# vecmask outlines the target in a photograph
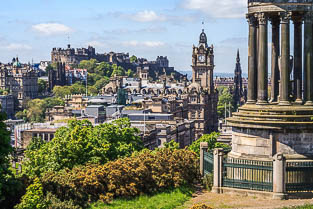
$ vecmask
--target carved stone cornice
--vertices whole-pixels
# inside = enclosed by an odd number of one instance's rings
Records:
[[[281,12],[279,13],[280,19],[280,23],[283,24],[289,24],[291,17],[292,13],[290,12]]]

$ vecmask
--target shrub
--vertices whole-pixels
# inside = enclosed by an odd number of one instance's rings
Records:
[[[37,178],[35,178],[33,184],[32,184],[26,189],[26,193],[22,198],[21,203],[15,206],[16,209],[43,209],[47,208],[47,202],[45,202],[44,197],[43,189],[39,179]]]
[[[81,206],[77,205],[71,200],[66,201],[62,201],[56,197],[56,196],[49,192],[48,192],[45,198],[46,203],[47,201],[48,207],[48,208],[55,209],[84,209]]]
[[[219,135],[219,133],[213,132],[210,134],[205,134],[203,135],[198,139],[191,144],[188,148],[188,150],[194,151],[199,157],[200,155],[200,143],[203,142],[207,142],[208,144],[208,150],[211,150],[215,148],[230,148],[230,146],[226,144],[218,142],[217,143],[217,139]]]
[[[211,191],[211,190],[213,186],[213,174],[211,173],[207,174],[206,174],[203,179],[203,184],[205,188],[209,191]]]
[[[167,148],[156,151],[151,151],[145,150],[131,157],[120,159],[101,165],[90,165],[73,168],[72,170],[66,169],[59,172],[49,172],[42,178],[43,184],[45,190],[54,194],[59,199],[63,201],[73,199],[75,203],[85,207],[87,202],[101,200],[108,202],[117,197],[127,198],[136,196],[142,194],[151,194],[158,191],[162,191],[169,188],[175,188],[184,185],[190,185],[200,179],[199,168],[199,162],[195,153],[185,150],[173,150]]]
[[[190,209],[212,209],[214,208],[207,206],[209,205],[203,204],[195,204],[197,205],[193,205]]]

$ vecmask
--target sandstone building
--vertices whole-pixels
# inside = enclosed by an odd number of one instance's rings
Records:
[[[15,102],[16,103],[15,108],[23,108],[26,104],[29,99],[35,99],[38,95],[38,75],[36,71],[32,67],[30,64],[23,64],[19,62],[18,58],[13,58],[12,62],[7,64],[0,64],[0,88],[3,90],[8,90],[9,94],[13,95]]]

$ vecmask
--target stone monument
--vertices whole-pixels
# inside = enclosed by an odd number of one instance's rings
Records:
[[[313,155],[313,52],[312,32],[313,12],[312,5],[313,0],[248,0],[248,10],[247,17],[249,25],[248,71],[248,101],[244,106],[240,107],[238,112],[234,113],[232,117],[228,119],[228,123],[232,126],[233,133],[232,138],[232,150],[229,156],[237,158],[272,160],[274,155],[281,152],[288,159],[312,159]],[[271,46],[271,88],[269,88],[268,81],[268,64],[269,60],[268,51],[268,28],[272,29]],[[293,54],[291,54],[290,46],[291,38],[291,31],[294,32],[294,45]],[[295,27],[292,31],[289,27]],[[271,27],[267,26],[271,23]]]

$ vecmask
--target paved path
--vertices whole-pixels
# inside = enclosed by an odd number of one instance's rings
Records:
[[[216,209],[232,208],[241,209],[241,208],[246,209],[279,209],[284,207],[288,207],[309,204],[313,204],[313,199],[297,200],[299,199],[281,200],[265,199],[260,197],[250,196],[246,196],[231,194],[217,194],[204,191],[205,192],[197,192],[191,200],[185,203],[183,207],[179,207],[178,209],[185,209],[190,208],[193,204],[204,203]]]

